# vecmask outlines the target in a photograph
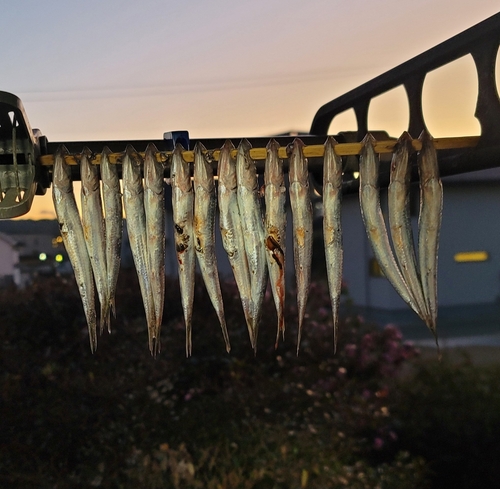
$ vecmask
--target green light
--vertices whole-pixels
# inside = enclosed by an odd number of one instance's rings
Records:
[[[40,253],[38,258],[39,258],[40,261],[44,261],[48,258],[47,257],[46,253],[42,253],[44,252]]]
[[[55,257],[55,261],[59,263],[61,263],[63,260],[64,259],[62,254],[57,254]]]

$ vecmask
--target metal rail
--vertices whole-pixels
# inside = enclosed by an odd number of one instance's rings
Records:
[[[496,58],[500,43],[500,13],[493,16],[434,47],[322,106],[315,115],[310,130],[310,134],[326,134],[331,123],[335,116],[349,109],[354,109],[357,125],[357,140],[360,141],[368,131],[368,110],[372,99],[397,87],[403,86],[407,94],[409,109],[409,121],[408,132],[415,137],[427,128],[422,108],[422,95],[425,78],[428,73],[468,54],[472,56],[476,69],[478,84],[478,97],[476,103],[475,116],[481,125],[481,134],[476,147],[468,149],[450,149],[439,153],[440,172],[442,176],[451,175],[500,166],[500,101],[496,86],[495,73]],[[388,169],[381,172],[381,186],[386,185],[388,181]],[[356,187],[356,182],[346,182],[347,186]]]

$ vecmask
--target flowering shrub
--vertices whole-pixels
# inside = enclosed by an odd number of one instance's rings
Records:
[[[338,351],[334,356],[331,312],[326,284],[313,283],[299,356],[296,352],[296,306],[294,296],[287,297],[285,340],[275,350],[276,316],[271,296],[265,301],[256,354],[251,350],[238,295],[233,282],[223,286],[226,315],[232,343],[232,353],[226,355],[219,324],[201,280],[197,281],[193,322],[193,357],[185,359],[184,327],[177,282],[168,281],[160,357],[154,360],[149,356],[144,313],[135,274],[122,272],[116,301],[118,316],[112,323],[113,333],[100,336],[97,354],[90,354],[85,322],[74,281],[44,280],[22,291],[0,290],[0,310],[5,311],[0,322],[1,355],[0,390],[3,409],[0,425],[0,487],[47,487],[158,488],[167,487],[240,488],[275,487],[426,488],[427,470],[423,460],[400,448],[392,407],[399,370],[419,352],[403,341],[397,328],[390,325],[381,330],[365,323],[361,317],[345,315],[340,328]]]

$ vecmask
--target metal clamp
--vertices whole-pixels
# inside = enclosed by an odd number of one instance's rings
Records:
[[[38,188],[37,161],[40,154],[40,143],[44,138],[39,130],[32,131],[25,113],[21,100],[14,95],[6,92],[0,92],[0,219],[17,217],[28,212]],[[44,193],[44,188],[40,187],[39,193]]]

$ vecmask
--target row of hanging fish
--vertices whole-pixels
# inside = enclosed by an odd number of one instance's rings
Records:
[[[269,280],[278,318],[276,344],[284,333],[286,230],[286,192],[283,161],[279,156],[279,144],[272,139],[267,146],[263,193],[260,187],[255,163],[250,156],[251,145],[244,139],[236,150],[229,140],[220,149],[217,172],[218,182],[216,186],[211,162],[203,145],[199,143],[195,146],[193,171],[183,157],[184,149],[179,144],[171,155],[170,176],[175,247],[177,256],[182,306],[186,330],[186,354],[191,356],[195,271],[198,262],[206,288],[219,320],[227,351],[230,347],[215,253],[215,217],[218,206],[220,233],[239,292],[252,347],[256,350],[263,299]],[[155,356],[160,350],[160,333],[165,291],[165,235],[164,164],[158,161],[156,147],[150,143],[143,157],[128,145],[122,159],[123,197],[120,192],[117,165],[109,162],[109,149],[104,149],[100,160],[101,190],[98,165],[94,164],[89,151],[84,150],[80,158],[82,215],[80,219],[73,193],[70,168],[65,162],[66,150],[62,146],[55,155],[53,177],[53,197],[62,237],[74,270],[88,324],[92,352],[97,348],[97,328],[94,282],[100,304],[100,329],[110,328],[110,312],[115,313],[115,291],[119,267],[122,226],[122,199],[134,263],[137,271],[147,321],[150,351]],[[436,278],[438,242],[442,208],[442,188],[439,176],[436,153],[431,136],[425,132],[420,137],[422,145],[418,158],[420,181],[420,202],[418,260],[410,224],[409,204],[412,138],[405,132],[398,141],[392,160],[388,195],[391,244],[380,206],[378,179],[379,161],[374,149],[375,139],[369,134],[364,138],[359,168],[360,206],[367,233],[376,258],[384,274],[399,294],[436,336],[437,296]],[[311,278],[313,219],[308,162],[303,153],[304,142],[295,138],[288,159],[289,199],[292,215],[294,264],[297,289],[298,323],[297,352],[300,343]],[[324,146],[323,169],[323,230],[327,276],[331,300],[334,330],[334,350],[337,344],[343,259],[341,220],[342,178],[342,159],[335,151],[336,139],[328,137]]]

